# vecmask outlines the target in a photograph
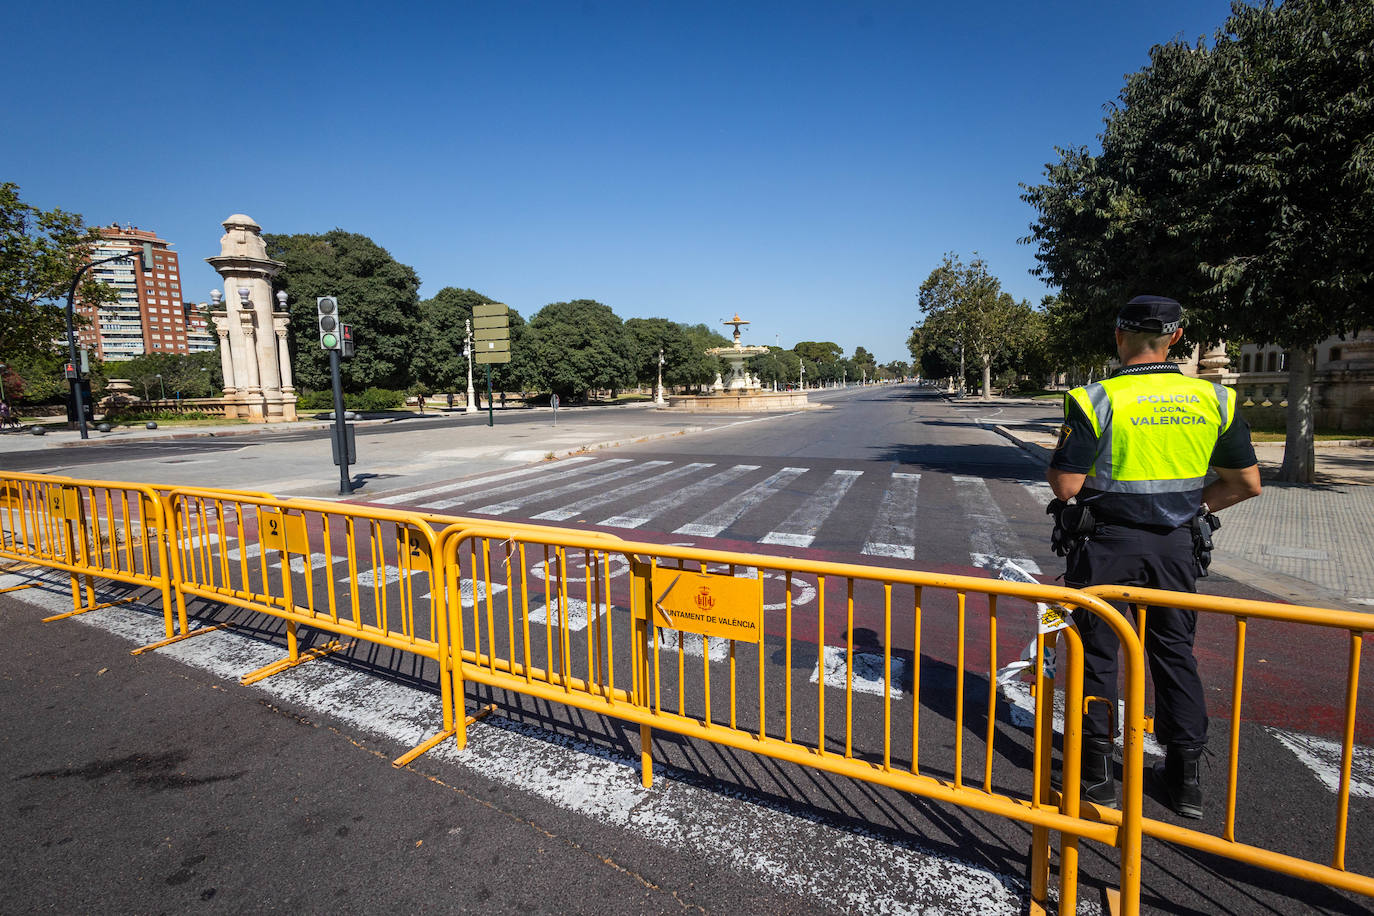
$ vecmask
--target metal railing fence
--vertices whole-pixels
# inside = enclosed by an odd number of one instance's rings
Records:
[[[1087,838],[1120,848],[1120,879],[1125,913],[1138,910],[1144,660],[1129,622],[1106,603],[1066,588],[638,542],[609,542],[574,532],[517,532],[502,524],[455,525],[439,535],[449,601],[454,696],[463,699],[469,681],[626,720],[640,725],[641,779],[652,783],[652,731],[656,728],[1020,821],[1033,827],[1032,899],[1042,908],[1047,896],[1051,830],[1060,831],[1060,912],[1072,913],[1076,896],[1078,839]],[[999,628],[1035,620],[1035,602],[1051,602],[1101,615],[1123,639],[1127,680],[1122,811],[1114,817],[1078,798],[1083,687],[1081,646],[1073,629],[1063,630],[1065,792],[1060,796],[1048,786],[1054,734],[1054,684],[1037,665],[1030,771],[999,773],[998,690]],[[922,694],[923,669],[944,648],[952,649],[952,690],[945,716],[921,713],[942,701]],[[815,656],[815,686],[798,684],[793,668],[807,656]],[[921,749],[952,742],[954,759],[943,769]],[[454,716],[458,745],[466,743],[465,714]],[[973,621],[986,628],[986,641],[974,652]],[[693,605],[716,611],[688,623]]]
[[[139,484],[0,471],[0,557],[68,572],[74,610],[47,619],[55,620],[133,600],[129,598],[98,603],[93,579],[100,578],[158,590],[162,598],[166,635],[172,636],[171,577],[161,545],[165,522],[162,503],[153,488]]]
[[[1232,682],[1229,696],[1231,712],[1226,758],[1227,787],[1221,835],[1149,818],[1143,819],[1142,828],[1145,835],[1259,867],[1374,897],[1374,877],[1346,871],[1347,836],[1356,734],[1362,645],[1365,634],[1374,630],[1374,614],[1120,586],[1096,586],[1083,590],[1106,601],[1135,606],[1139,638],[1142,642],[1150,606],[1178,607],[1231,618],[1233,625]],[[1332,848],[1329,864],[1241,842],[1236,836],[1236,808],[1240,790],[1241,724],[1245,682],[1248,623],[1253,619],[1347,633],[1339,778],[1335,796]],[[1310,671],[1323,671],[1329,667],[1316,655],[1309,658]],[[1295,632],[1289,637],[1303,642],[1312,651],[1313,643]],[[1300,819],[1309,824],[1314,822],[1311,812],[1303,811]],[[1275,803],[1285,800],[1269,795],[1264,798]]]

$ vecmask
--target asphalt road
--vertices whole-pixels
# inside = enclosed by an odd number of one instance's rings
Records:
[[[432,703],[436,673],[399,658],[356,652],[270,679],[262,689],[237,687],[225,655],[280,652],[281,629],[259,624],[246,637],[212,634],[146,658],[129,659],[120,646],[159,625],[126,611],[43,628],[33,607],[2,599],[15,612],[5,632],[20,662],[4,680],[0,703],[14,725],[2,744],[14,816],[0,827],[8,887],[41,870],[16,911],[91,908],[62,885],[79,868],[95,869],[108,911],[171,909],[196,900],[230,909],[367,909],[369,903],[484,912],[803,912],[1014,911],[1029,833],[1017,825],[663,733],[654,738],[664,788],[636,795],[637,734],[613,720],[473,687],[468,706],[494,700],[500,709],[464,756],[433,752],[398,774],[383,762],[406,745],[351,707],[382,688],[409,691],[405,705]],[[622,537],[983,575],[1008,557],[1049,579],[1059,563],[1048,551],[1039,465],[978,422],[996,410],[997,422],[1054,422],[1053,404],[988,408],[905,387],[846,391],[829,397],[834,409],[769,419],[524,469],[449,476],[432,467],[369,495],[387,505],[606,530]],[[1330,702],[1321,673],[1303,669],[1304,651],[1258,626],[1251,632],[1279,695],[1247,707],[1242,723],[1244,786],[1238,815],[1244,839],[1323,858],[1334,798],[1262,715],[1279,714],[1286,735],[1330,736]],[[1169,912],[1365,912],[1362,901],[1153,842],[1145,866],[1147,909]],[[948,779],[953,771],[954,633],[948,604],[931,603],[921,652],[922,771]],[[1231,712],[1225,705],[1227,632],[1204,629],[1198,638],[1212,696],[1214,744],[1221,748]],[[825,665],[820,646],[843,646],[848,633],[836,614],[824,630],[794,642],[790,668],[798,684]],[[1374,854],[1367,797],[1352,800],[1349,866],[1369,874]],[[1025,766],[1030,737],[1005,708],[996,726],[999,767]],[[761,664],[770,685],[787,673],[778,614],[772,611]],[[1113,877],[1112,857],[1090,846],[1084,861],[1087,906]],[[883,704],[859,696],[855,743],[872,748]],[[963,680],[972,697],[986,695],[986,660],[971,639]],[[865,595],[854,623],[863,649],[881,651]],[[1210,829],[1217,829],[1225,773],[1206,770]],[[220,442],[192,439],[171,456],[215,461]],[[817,721],[810,686],[797,692],[797,721]],[[758,707],[745,652],[739,708]],[[910,631],[896,628],[892,651],[912,664]],[[1223,594],[1254,595],[1244,584],[1210,579],[1207,588]],[[911,716],[910,674],[894,708]],[[59,589],[42,597],[55,608],[65,600]],[[1146,816],[1172,817],[1153,799]],[[970,743],[982,726],[966,721]]]

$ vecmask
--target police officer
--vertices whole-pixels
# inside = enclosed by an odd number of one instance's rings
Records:
[[[1105,380],[1071,390],[1064,399],[1064,424],[1046,476],[1057,500],[1056,541],[1069,543],[1065,581],[1072,587],[1113,584],[1192,592],[1208,558],[1197,542],[1202,537],[1210,551],[1210,514],[1260,494],[1260,479],[1247,423],[1236,412],[1235,393],[1219,384],[1186,376],[1166,356],[1181,337],[1182,308],[1174,299],[1141,295],[1127,302],[1118,315],[1115,336],[1121,367]],[[1196,819],[1202,816],[1199,762],[1207,741],[1207,714],[1193,649],[1197,612],[1178,608],[1150,607],[1143,641],[1155,689],[1155,734],[1166,747],[1166,759],[1152,771],[1175,813]],[[1085,653],[1084,696],[1102,699],[1088,704],[1084,714],[1083,796],[1099,804],[1117,803],[1112,765],[1113,723],[1117,706],[1117,637],[1101,619],[1086,611],[1074,615]],[[1207,484],[1209,467],[1216,477]]]

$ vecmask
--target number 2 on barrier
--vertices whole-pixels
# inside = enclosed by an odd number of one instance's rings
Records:
[[[307,556],[310,552],[304,516],[286,514],[279,510],[259,509],[259,537],[263,550],[275,550]]]
[[[61,486],[63,487],[49,487],[46,493],[47,503],[49,513],[52,517],[70,520],[78,520],[81,516],[81,503],[79,491],[74,487]]]

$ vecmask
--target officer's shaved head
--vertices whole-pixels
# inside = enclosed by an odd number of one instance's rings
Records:
[[[1158,357],[1157,361],[1164,361],[1167,357],[1168,351],[1175,337],[1174,333],[1164,334],[1142,331],[1128,331],[1117,329],[1117,343],[1120,356],[1124,361],[1148,355]]]

